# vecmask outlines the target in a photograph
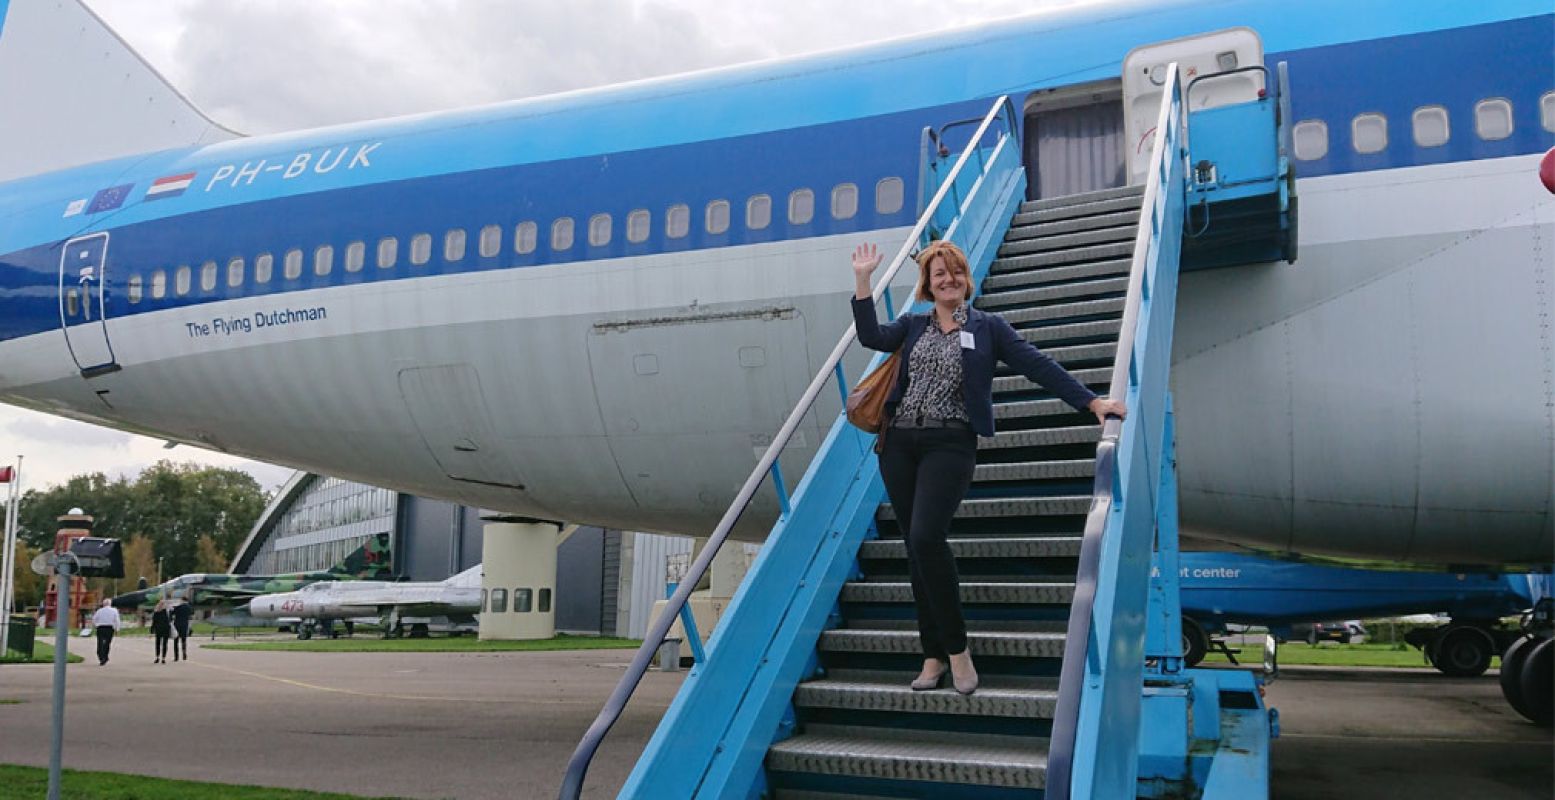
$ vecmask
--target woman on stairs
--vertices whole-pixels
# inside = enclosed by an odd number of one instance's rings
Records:
[[[874,245],[860,245],[851,256],[857,286],[852,305],[859,342],[882,353],[902,350],[903,365],[888,398],[879,459],[886,490],[905,540],[924,662],[919,676],[910,684],[913,690],[938,689],[949,670],[957,692],[970,696],[979,682],[968,646],[954,557],[947,540],[951,520],[970,486],[976,464],[977,436],[994,436],[992,387],[996,363],[1003,361],[1078,410],[1089,410],[1103,422],[1108,415],[1124,417],[1124,403],[1095,395],[1054,360],[1023,339],[1005,320],[970,307],[973,290],[967,257],[951,242],[937,241],[918,254],[919,274],[915,299],[935,304],[930,312],[909,314],[881,326],[876,317],[869,278],[882,260]]]

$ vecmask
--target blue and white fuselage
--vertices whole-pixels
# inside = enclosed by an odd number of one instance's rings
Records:
[[[1090,6],[860,49],[457,111],[170,149],[0,183],[0,401],[152,435],[512,513],[619,527],[698,533],[710,528],[849,319],[847,253],[861,241],[896,248],[916,218],[921,128],[979,114],[1001,93],[1021,104],[1047,90],[1117,78],[1124,55],[1141,45],[1242,25],[1259,33],[1268,63],[1289,62],[1294,118],[1326,127],[1323,152],[1299,160],[1300,262],[1193,273],[1182,278],[1174,370],[1183,520],[1188,531],[1246,545],[1422,562],[1504,564],[1546,560],[1555,539],[1555,204],[1533,179],[1538,156],[1555,143],[1555,19],[1546,2],[1357,4],[1323,2],[1116,3]],[[1418,110],[1438,105],[1450,122],[1446,142],[1422,147],[1411,128]],[[832,420],[833,406],[810,418],[790,456],[796,475]],[[1355,119],[1382,115],[1386,145],[1366,154],[1351,145]],[[1506,101],[1510,131],[1496,127],[1485,100]],[[760,537],[770,516],[750,514],[744,534]]]

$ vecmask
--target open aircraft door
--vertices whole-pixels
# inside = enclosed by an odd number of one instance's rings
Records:
[[[59,284],[61,321],[68,347],[83,376],[89,378],[119,370],[109,338],[107,319],[110,295],[108,284],[108,232],[99,232],[68,240],[62,247]]]

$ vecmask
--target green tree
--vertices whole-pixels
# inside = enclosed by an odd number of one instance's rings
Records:
[[[41,604],[43,592],[43,578],[31,570],[31,561],[42,551],[28,546],[24,541],[17,541],[14,568],[14,608],[20,609]]]
[[[230,556],[220,548],[213,536],[209,535],[202,535],[198,537],[196,546],[197,556],[195,571],[199,572],[216,573],[225,572],[229,566]]]

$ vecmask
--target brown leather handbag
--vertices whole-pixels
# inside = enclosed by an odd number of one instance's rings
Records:
[[[846,403],[846,415],[850,423],[869,433],[880,433],[885,425],[885,403],[898,378],[900,366],[900,351],[891,354],[873,371],[867,375],[849,392]]]

